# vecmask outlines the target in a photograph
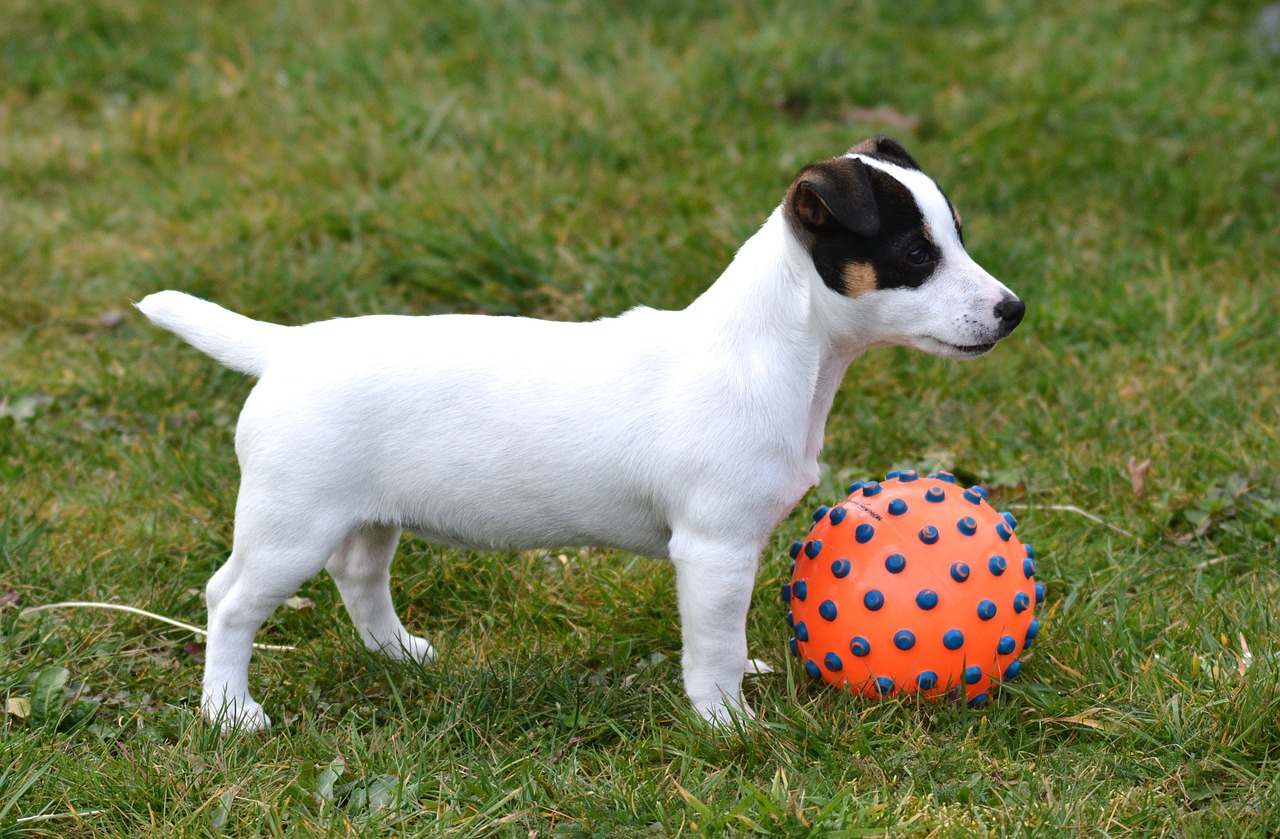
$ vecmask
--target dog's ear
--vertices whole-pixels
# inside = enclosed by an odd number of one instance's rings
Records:
[[[866,139],[853,146],[848,150],[848,154],[865,154],[908,169],[920,170],[921,168],[917,162],[899,142],[890,137],[883,135],[877,135]]]
[[[880,233],[880,219],[867,167],[862,161],[849,158],[837,158],[812,165],[801,171],[794,182],[788,206],[792,216],[803,228],[811,233],[829,231],[832,225],[838,225],[860,236],[871,237]]]

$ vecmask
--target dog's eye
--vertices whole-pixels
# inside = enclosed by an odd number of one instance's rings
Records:
[[[918,243],[911,248],[905,255],[906,260],[911,264],[917,266],[924,266],[930,264],[934,261],[932,250],[925,243]]]

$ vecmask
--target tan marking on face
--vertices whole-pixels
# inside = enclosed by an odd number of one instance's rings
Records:
[[[876,275],[873,267],[867,263],[852,262],[847,265],[842,276],[845,295],[850,298],[856,298],[876,290]]]

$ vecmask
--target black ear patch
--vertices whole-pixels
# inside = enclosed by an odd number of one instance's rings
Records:
[[[920,166],[901,144],[892,138],[884,135],[877,135],[866,139],[853,146],[848,150],[848,154],[863,154],[908,169],[921,170]]]
[[[789,219],[810,234],[830,232],[837,226],[860,236],[869,237],[879,234],[880,219],[867,166],[863,162],[848,158],[837,158],[808,166],[795,178],[786,203]]]
[[[809,165],[796,176],[783,203],[784,216],[801,245],[808,251],[824,284],[835,292],[852,298],[880,289],[919,287],[929,278],[942,257],[911,190],[890,173],[855,157],[842,157]],[[874,141],[877,159],[888,160],[889,155],[915,164],[896,142],[883,138],[873,138],[853,148],[856,153],[872,155],[868,150]]]

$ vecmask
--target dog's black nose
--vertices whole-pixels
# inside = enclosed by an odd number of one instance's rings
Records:
[[[995,308],[994,312],[1006,334],[1011,331],[1020,323],[1025,313],[1025,303],[1017,297],[1011,297],[1001,301]]]

